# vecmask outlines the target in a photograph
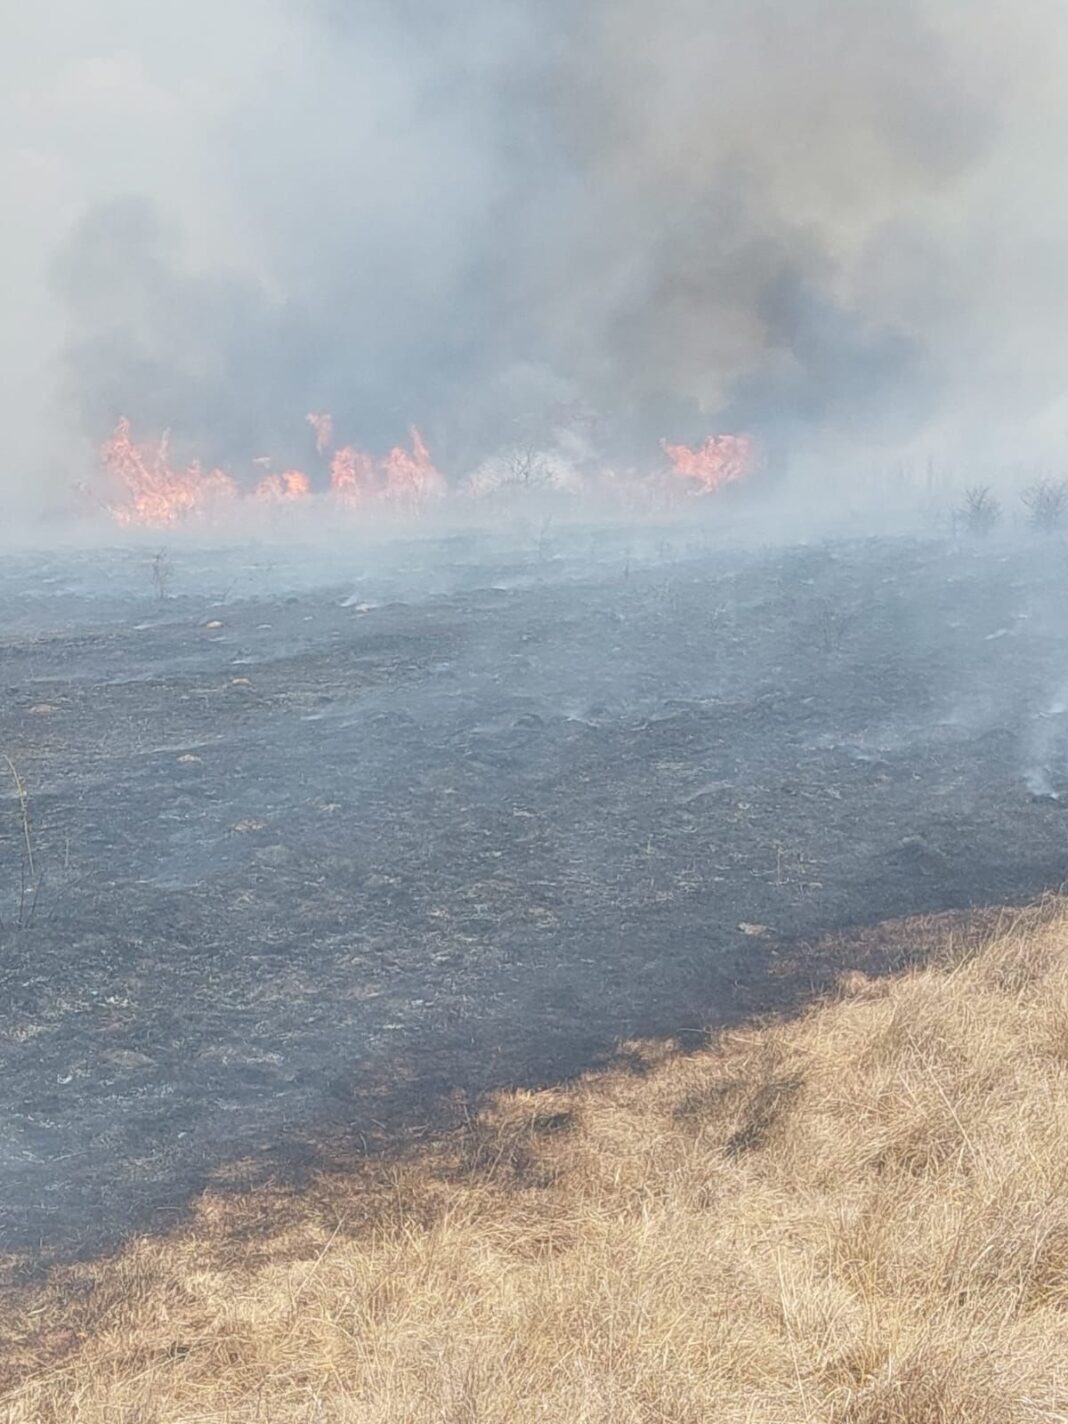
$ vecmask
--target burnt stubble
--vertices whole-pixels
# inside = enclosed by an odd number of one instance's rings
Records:
[[[98,1248],[133,1230],[167,1226],[203,1184],[290,1174],[457,1120],[488,1089],[553,1080],[602,1061],[632,1036],[693,1034],[742,1014],[785,1007],[824,981],[815,943],[824,933],[899,915],[1020,900],[1062,882],[1068,857],[1059,781],[1068,566],[1053,543],[955,548],[934,542],[868,540],[781,550],[662,551],[647,558],[575,535],[522,560],[458,563],[443,542],[433,579],[289,576],[263,561],[232,576],[220,560],[175,548],[162,596],[149,575],[154,553],[85,557],[74,574],[59,561],[13,556],[3,563],[2,742],[24,786],[40,887],[32,924],[17,916],[26,829],[13,783],[0,801],[2,1247],[34,1259]]]

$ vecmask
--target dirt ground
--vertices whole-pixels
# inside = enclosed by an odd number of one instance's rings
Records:
[[[676,545],[642,553],[573,535],[506,560],[451,548],[423,561],[420,578],[311,563],[298,580],[266,560],[171,549],[153,576],[151,551],[0,559],[0,751],[13,761],[27,796],[33,876],[15,778],[0,761],[0,1244],[14,1264],[99,1248],[131,1231],[168,1226],[204,1183],[297,1175],[341,1154],[452,1121],[488,1088],[548,1082],[608,1058],[622,1038],[686,1033],[810,993],[835,966],[804,949],[824,934],[892,916],[1021,900],[1065,880],[1068,821],[1056,793],[1068,778],[1068,555],[1059,540],[961,546],[893,539],[733,552]]]

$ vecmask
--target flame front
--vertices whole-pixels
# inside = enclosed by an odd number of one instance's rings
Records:
[[[381,463],[385,482],[383,493],[387,498],[418,506],[428,499],[443,496],[447,488],[444,478],[434,466],[427,447],[418,429],[412,426],[410,433],[412,448],[411,455],[402,447],[394,447]]]
[[[217,467],[206,472],[196,460],[183,468],[172,463],[167,435],[155,442],[135,442],[129,420],[124,417],[101,449],[102,465],[124,498],[108,507],[120,524],[165,527],[194,517],[204,517],[222,504],[255,503],[287,507],[307,501],[315,495],[313,480],[302,470],[291,468],[275,474],[268,455],[251,461],[259,472],[255,482],[244,485]],[[333,449],[334,423],[329,413],[309,413],[318,456],[328,458],[329,490],[334,499],[349,507],[391,506],[412,514],[450,494],[448,482],[436,467],[421,432],[412,426],[408,446],[397,445],[379,459],[349,444]],[[655,495],[657,481],[596,470],[559,469],[552,461],[524,453],[520,476],[536,467],[539,478],[520,478],[514,469],[515,455],[505,472],[487,466],[458,488],[464,496],[489,496],[511,486],[586,493],[595,498],[631,490],[640,501],[643,489]],[[685,482],[694,493],[709,494],[746,477],[756,467],[755,443],[745,435],[716,435],[696,447],[662,442],[674,478]]]
[[[714,493],[726,485],[744,479],[755,466],[755,445],[750,437],[743,435],[718,435],[709,437],[698,447],[663,442],[663,448],[677,474],[683,478],[694,481],[700,486],[702,493]]]
[[[172,525],[223,500],[233,499],[238,493],[237,485],[230,476],[217,468],[205,473],[199,463],[195,461],[182,470],[170,463],[167,435],[156,442],[137,443],[133,440],[130,422],[123,417],[101,451],[103,464],[114,480],[126,493],[125,503],[110,507],[112,514],[122,524],[160,526]]]
[[[296,470],[291,470],[280,474],[270,474],[260,481],[254,491],[254,496],[259,499],[278,503],[291,502],[305,498],[311,494],[311,482],[304,473]]]
[[[337,496],[347,502],[356,502],[375,494],[375,464],[370,456],[349,445],[334,452],[330,465],[331,488]]]

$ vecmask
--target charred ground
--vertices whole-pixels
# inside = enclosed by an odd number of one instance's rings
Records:
[[[36,872],[44,877],[31,916],[24,897],[25,828],[13,782],[0,800],[2,1236],[11,1254],[93,1249],[133,1228],[166,1224],[205,1181],[293,1171],[419,1125],[445,1123],[487,1088],[555,1079],[602,1059],[625,1037],[680,1033],[790,1000],[835,967],[803,949],[827,932],[892,916],[1021,899],[1064,879],[1068,825],[1059,801],[1029,791],[1065,766],[1068,562],[1059,541],[964,547],[890,539],[747,553],[668,549],[634,560],[617,541],[580,551],[578,535],[558,558],[539,541],[526,558],[496,564],[443,545],[415,580],[324,568],[296,583],[263,559],[227,576],[222,558],[174,550],[161,588],[146,551],[63,560],[10,557],[1,567],[2,740],[27,793]]]

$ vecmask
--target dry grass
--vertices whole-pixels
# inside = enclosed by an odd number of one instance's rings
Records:
[[[562,1091],[508,1096],[450,1140],[401,1161],[326,1178],[302,1194],[205,1195],[190,1226],[168,1239],[142,1239],[111,1260],[66,1270],[10,1307],[3,1326],[9,1386],[2,1407],[8,1424],[293,1421],[628,1424],[746,1421],[750,1424],[989,1424],[1068,1419],[1068,907],[1053,901],[1008,925],[978,953],[943,954],[937,966],[878,983],[855,974],[838,997],[792,1022],[727,1033],[694,1055],[642,1047],[638,1069],[598,1075]]]

